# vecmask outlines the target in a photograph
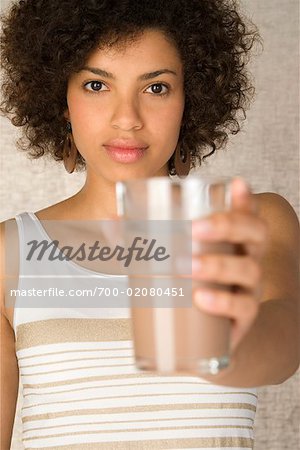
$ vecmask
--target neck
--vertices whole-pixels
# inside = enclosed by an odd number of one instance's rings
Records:
[[[116,186],[116,182],[108,179],[101,178],[87,169],[87,174],[85,183],[82,189],[73,197],[68,201],[68,205],[73,215],[79,218],[95,220],[100,219],[113,219],[117,218],[117,214],[116,195],[115,190]],[[167,175],[165,172],[161,171],[162,172],[152,176],[160,176]]]
[[[103,218],[111,219],[117,217],[116,198],[115,189],[116,183],[106,180],[102,180],[98,178],[94,181],[93,176],[87,175],[85,183],[82,189],[74,197],[80,216],[84,218],[97,219],[105,219]]]

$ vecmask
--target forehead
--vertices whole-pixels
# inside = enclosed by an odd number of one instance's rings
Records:
[[[153,65],[164,66],[170,65],[179,71],[182,70],[182,64],[180,56],[175,44],[161,31],[155,30],[147,30],[133,40],[126,40],[117,45],[107,46],[96,48],[89,56],[85,62],[90,66],[96,66],[105,64],[109,64],[111,71],[115,68],[129,67],[133,70],[135,69],[139,70],[143,67],[152,68]]]

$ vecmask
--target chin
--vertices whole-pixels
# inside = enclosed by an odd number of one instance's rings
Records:
[[[113,172],[115,173],[110,175],[110,178],[114,180],[115,182],[120,181],[124,181],[132,179],[146,178],[164,176],[168,176],[168,170],[165,168],[158,169],[154,170],[149,170],[149,168],[145,169],[139,168],[127,168],[129,169],[125,169],[118,171]]]

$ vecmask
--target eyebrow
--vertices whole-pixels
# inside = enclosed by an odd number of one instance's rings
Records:
[[[142,81],[153,79],[161,75],[162,74],[171,74],[177,76],[177,74],[175,71],[168,69],[161,69],[159,70],[143,74],[137,78]],[[115,76],[111,73],[101,69],[87,66],[85,66],[79,71],[88,71],[99,76],[111,79],[115,79]]]

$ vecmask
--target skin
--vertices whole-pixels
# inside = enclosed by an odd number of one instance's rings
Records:
[[[159,31],[148,31],[143,37],[125,50],[106,49],[93,51],[83,67],[100,69],[112,74],[114,78],[97,75],[86,69],[74,74],[69,81],[67,95],[68,109],[64,116],[71,122],[73,134],[77,147],[87,164],[86,183],[80,195],[90,201],[97,199],[98,209],[110,216],[115,213],[114,185],[117,180],[133,178],[168,175],[167,162],[173,153],[177,145],[184,106],[183,69],[179,54],[176,49]],[[149,146],[143,158],[133,164],[116,163],[109,158],[103,146],[109,140],[118,138],[140,140]],[[167,69],[175,73],[166,73],[144,80],[139,80],[142,75],[151,73]],[[153,86],[160,89],[163,96],[153,93]],[[102,82],[101,90],[96,91],[97,82]],[[102,194],[106,191],[106,199]]]
[[[176,147],[184,107],[183,68],[177,50],[159,31],[149,30],[132,45],[126,46],[123,50],[111,49],[95,50],[84,65],[112,72],[114,79],[106,79],[85,70],[73,75],[68,84],[66,118],[71,122],[75,142],[87,164],[86,181],[82,190],[71,198],[38,212],[39,219],[70,220],[111,218],[116,216],[115,183],[118,179],[167,175],[167,162]],[[299,363],[298,309],[299,305],[299,224],[296,214],[288,202],[279,195],[269,193],[253,195],[242,179],[234,179],[232,187],[233,208],[229,211],[212,214],[208,219],[211,228],[204,227],[204,220],[193,221],[193,240],[237,242],[244,250],[244,255],[222,255],[218,254],[194,255],[192,276],[196,279],[239,285],[239,290],[234,293],[195,290],[193,299],[197,307],[212,314],[229,317],[232,321],[231,347],[232,351],[232,363],[229,368],[216,376],[207,378],[218,384],[241,386],[256,386],[282,382],[297,370]],[[4,371],[1,382],[5,389],[1,427],[5,431],[2,435],[3,449],[9,448],[17,393],[18,371],[14,348],[14,335],[12,329],[12,311],[5,308],[2,295],[2,354]],[[144,157],[135,163],[124,165],[110,160],[102,147],[104,142],[120,137],[143,140],[150,146]],[[142,74],[168,68],[177,74],[167,74],[145,81],[138,79]],[[157,83],[170,85],[169,95],[160,97],[148,88]],[[83,86],[92,81],[103,82],[105,87],[103,92],[91,93]]]

